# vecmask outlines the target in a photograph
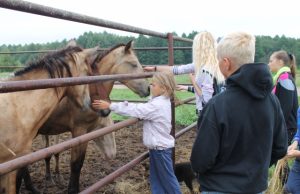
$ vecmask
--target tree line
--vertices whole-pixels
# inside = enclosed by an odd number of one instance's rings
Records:
[[[84,48],[88,48],[98,46],[102,48],[109,48],[117,44],[124,43],[124,44],[131,40],[134,40],[134,47],[167,47],[168,45],[167,40],[160,38],[141,35],[137,37],[131,36],[121,36],[104,31],[100,33],[90,32],[86,32],[78,37],[76,40],[78,44]],[[267,63],[272,52],[283,49],[295,55],[298,62],[300,59],[300,39],[291,38],[283,36],[277,36],[273,37],[267,36],[256,36],[256,48],[255,61]],[[54,50],[62,48],[67,44],[68,40],[64,39],[65,40],[41,44],[9,45],[0,45],[0,52],[32,51],[49,50]],[[162,50],[156,51],[150,50],[138,50],[136,53],[141,63],[146,65],[155,64],[168,64],[168,50]],[[0,66],[21,66],[26,64],[42,55],[41,53],[26,53],[22,54],[0,54]],[[174,50],[174,64],[184,64],[192,62],[192,49],[186,50]],[[179,41],[174,41],[174,47],[191,47],[193,44]],[[188,34],[181,34],[183,35],[180,37],[193,39],[193,38],[198,32],[194,31]],[[2,69],[3,72],[10,69]],[[174,35],[178,36],[175,32]]]

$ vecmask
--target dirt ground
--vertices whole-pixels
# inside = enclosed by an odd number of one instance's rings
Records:
[[[81,172],[80,183],[80,190],[83,190],[120,167],[124,165],[147,150],[142,143],[142,127],[141,122],[133,126],[116,131],[117,155],[115,159],[105,160],[104,156],[97,149],[94,142],[89,142],[86,158]],[[137,194],[141,193],[146,194],[150,194],[149,184],[148,179],[149,173],[148,169],[149,161],[147,158],[143,163],[135,167],[118,178],[112,183],[105,186],[96,193],[103,194]],[[69,176],[69,172],[70,150],[63,152],[60,156],[60,172],[61,176],[60,185],[56,184],[45,185],[45,165],[43,160],[35,163],[30,166],[30,173],[36,188],[46,194],[54,194],[67,193],[67,188]],[[188,161],[193,143],[195,138],[195,129],[193,129],[180,137],[176,141],[176,163],[181,162]],[[39,135],[34,141],[33,150],[37,150],[44,147],[44,143],[41,137]],[[60,142],[72,138],[68,132],[60,136]],[[181,183],[182,194],[188,194],[189,192],[184,183]],[[25,190],[24,183],[23,182],[20,193],[24,194],[31,193]],[[51,171],[53,174],[55,164],[54,157],[51,161]],[[197,182],[194,182],[194,189],[198,188]],[[176,126],[177,130],[182,129],[184,126]]]

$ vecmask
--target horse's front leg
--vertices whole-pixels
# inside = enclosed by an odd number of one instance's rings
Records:
[[[34,186],[32,182],[30,174],[27,166],[26,166],[19,169],[18,169],[16,185],[17,185],[16,188],[16,193],[18,194],[21,186],[22,180],[23,178],[24,180],[25,186],[28,191],[31,191],[31,193],[36,194],[40,194],[40,193]]]
[[[50,167],[50,161],[52,156],[50,156],[44,159],[45,161],[45,186],[47,189],[48,185],[49,184],[54,184],[54,182],[52,178]],[[46,143],[45,147],[48,148],[50,145],[49,135],[42,135],[42,137]]]
[[[70,165],[71,169],[71,173],[69,181],[68,192],[69,194],[78,193],[79,191],[79,185],[80,173],[85,157],[87,147],[87,143],[85,143],[78,146],[72,148],[71,153],[71,160]],[[75,137],[85,133],[86,132],[82,132],[79,134],[77,133]],[[73,134],[73,138],[74,136],[76,134]]]

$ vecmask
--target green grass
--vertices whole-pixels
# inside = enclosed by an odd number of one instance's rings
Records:
[[[300,73],[296,74],[296,83],[297,87],[300,87]],[[299,72],[300,72],[300,71],[299,70]]]
[[[183,125],[188,125],[196,121],[197,119],[195,112],[195,105],[181,105],[181,106],[175,108],[175,116],[176,124]],[[146,100],[149,98],[141,98],[130,90],[128,89],[113,89],[110,98],[114,100]],[[183,92],[178,91],[177,93],[176,91],[176,97],[181,100],[189,97],[193,97],[194,95],[193,93]],[[117,114],[113,113],[111,117],[115,120],[123,120],[129,118],[127,117],[121,116]]]
[[[177,84],[191,84],[191,82],[188,75],[184,74],[185,75],[176,75],[175,78]]]
[[[184,74],[182,75],[175,75],[175,80],[177,84],[191,84],[191,82],[189,76],[190,75]],[[151,81],[151,78],[149,78],[149,81]]]
[[[0,78],[8,78],[11,74],[12,76],[12,72],[0,72]]]

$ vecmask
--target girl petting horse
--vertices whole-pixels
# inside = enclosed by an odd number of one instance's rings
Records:
[[[108,108],[117,113],[122,115],[135,117],[143,119],[143,142],[145,146],[149,148],[150,170],[150,183],[152,194],[161,194],[165,193],[170,194],[177,194],[181,193],[179,184],[175,175],[172,163],[172,149],[175,145],[175,138],[170,134],[171,128],[171,104],[170,99],[174,97],[175,81],[173,75],[167,72],[161,72],[154,75],[153,77],[151,90],[152,98],[149,102],[137,104],[125,102],[117,103],[111,103],[101,100],[94,100],[93,107],[97,109],[106,109]]]

